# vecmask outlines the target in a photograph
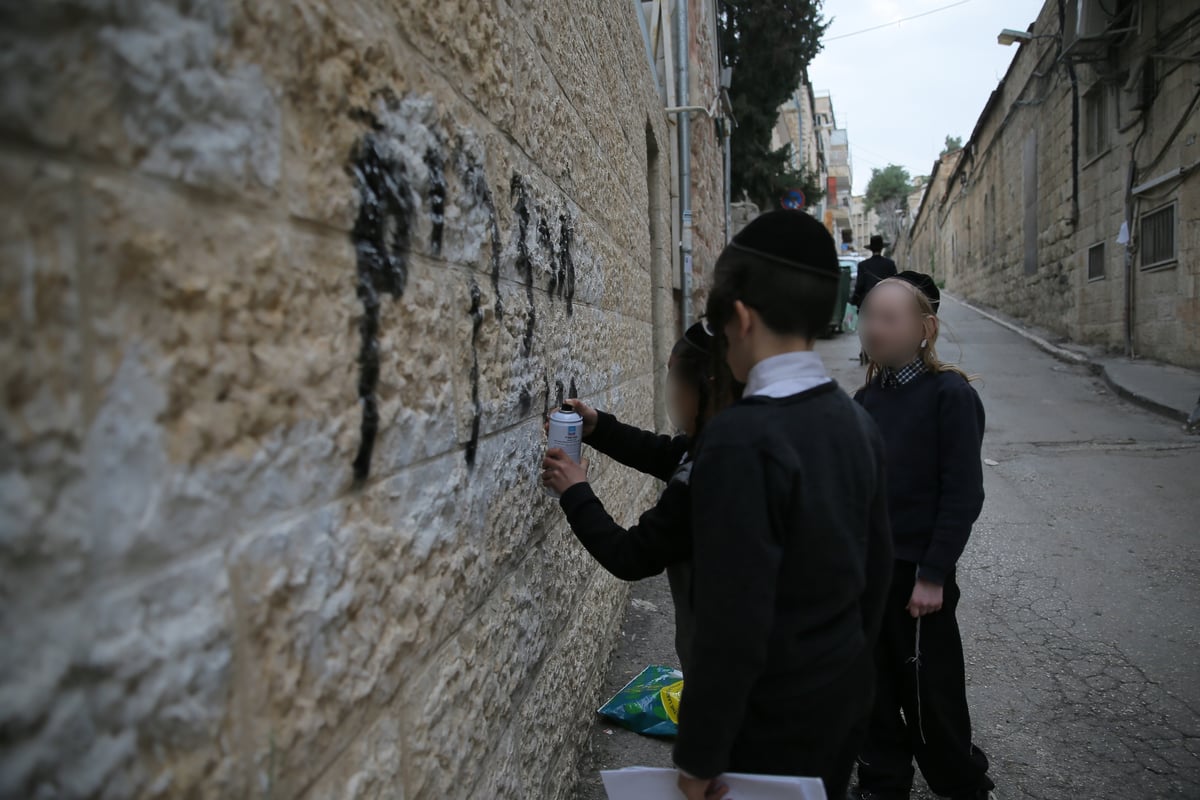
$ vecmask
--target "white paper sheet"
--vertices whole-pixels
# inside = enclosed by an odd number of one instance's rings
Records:
[[[755,775],[730,773],[721,776],[721,781],[729,787],[728,800],[827,800],[822,782],[816,778]],[[601,774],[609,800],[682,800],[683,796],[677,786],[677,771],[673,769],[631,767],[626,769],[602,771]]]

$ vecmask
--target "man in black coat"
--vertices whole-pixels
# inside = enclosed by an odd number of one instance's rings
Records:
[[[880,281],[897,275],[897,268],[895,262],[881,255],[884,248],[883,236],[877,234],[872,236],[869,243],[869,248],[873,255],[858,264],[856,284],[848,303],[859,309],[868,292],[877,285]],[[865,352],[860,350],[859,361],[861,366],[867,363]]]
[[[869,249],[873,254],[870,258],[865,259],[858,264],[857,277],[855,287],[848,302],[856,308],[860,307],[867,293],[883,279],[896,276],[898,271],[895,262],[883,256],[884,243],[882,235],[873,235],[870,240]]]

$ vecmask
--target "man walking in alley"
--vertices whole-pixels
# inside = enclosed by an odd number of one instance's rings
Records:
[[[871,237],[868,249],[872,252],[872,256],[859,263],[856,283],[849,302],[856,307],[860,307],[867,293],[882,280],[897,275],[897,268],[895,262],[883,256],[884,243],[882,235],[875,234]]]
[[[877,285],[880,281],[897,275],[897,268],[894,261],[883,256],[884,243],[882,235],[875,234],[870,238],[869,249],[872,253],[871,257],[863,260],[858,264],[857,277],[854,289],[848,302],[859,310],[868,292]],[[866,363],[865,353],[860,350],[859,362],[861,366]]]

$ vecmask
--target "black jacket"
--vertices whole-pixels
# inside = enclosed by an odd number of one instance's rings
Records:
[[[884,473],[884,444],[870,417],[832,382],[787,398],[746,397],[711,421],[698,444],[691,482],[695,621],[694,642],[682,699],[674,763],[700,778],[740,768],[732,753],[747,738],[774,743],[757,763],[757,770],[790,775],[796,760],[789,743],[821,729],[829,720],[770,712],[805,697],[827,696],[831,683],[869,661],[891,579],[893,562]],[[868,713],[861,700],[873,691],[869,670],[862,685],[845,687],[841,713]]]
[[[655,505],[641,515],[637,524],[626,530],[614,521],[588,483],[576,484],[563,493],[560,502],[575,535],[600,565],[619,579],[633,581],[659,574],[666,568],[675,607],[676,625],[675,645],[685,675],[691,644],[691,524],[689,482],[692,464],[687,456],[688,440],[685,436],[672,437],[651,433],[620,422],[610,415],[601,411],[595,431],[584,439],[588,445],[627,466],[666,481],[667,485]]]
[[[857,277],[854,289],[849,300],[849,304],[859,307],[870,290],[882,280],[897,275],[897,268],[894,261],[880,255],[874,255],[858,263]]]
[[[878,424],[884,440],[889,471],[889,510],[896,558],[918,564],[919,577],[941,585],[954,569],[984,504],[981,448],[985,425],[985,412],[979,396],[967,380],[956,372],[924,373],[905,385],[885,389],[878,378],[854,396]]]

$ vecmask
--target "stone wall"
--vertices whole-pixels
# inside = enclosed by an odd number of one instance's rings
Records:
[[[0,636],[0,797],[564,797],[627,594],[588,559],[537,482],[544,414],[560,386],[637,423],[652,425],[661,347],[677,326],[670,294],[669,127],[649,71],[637,21],[627,3],[531,0],[219,2],[57,2],[0,8],[0,199],[4,401],[0,453]],[[655,486],[627,470],[594,458],[593,481],[625,522],[654,498]],[[720,216],[719,153],[692,162],[705,227]]]
[[[1042,8],[1033,33],[1047,37],[1022,45],[1005,77],[989,101],[960,159],[951,167],[944,188],[932,187],[912,230],[912,239],[898,255],[906,267],[935,271],[953,291],[1074,340],[1118,350],[1125,349],[1127,292],[1133,297],[1132,342],[1135,353],[1189,366],[1200,366],[1200,173],[1200,116],[1194,109],[1200,67],[1180,58],[1158,58],[1193,51],[1200,38],[1200,16],[1191,5],[1155,0],[1135,4],[1137,18],[1121,23],[1137,32],[1109,37],[1106,47],[1092,42],[1076,46],[1070,58],[1061,57],[1055,38],[1062,28],[1058,2],[1052,0]],[[1138,233],[1141,215],[1170,202],[1175,202],[1176,259],[1164,265],[1144,270]],[[1087,142],[1087,95],[1104,96],[1103,124],[1108,143],[1092,152]],[[1183,168],[1183,176],[1139,196],[1127,211],[1126,189]],[[1088,278],[1088,251],[1103,243],[1104,275]],[[1117,240],[1127,212],[1133,220],[1130,269],[1126,270],[1126,247]],[[1135,99],[1142,69],[1149,64],[1151,90],[1144,110]]]

